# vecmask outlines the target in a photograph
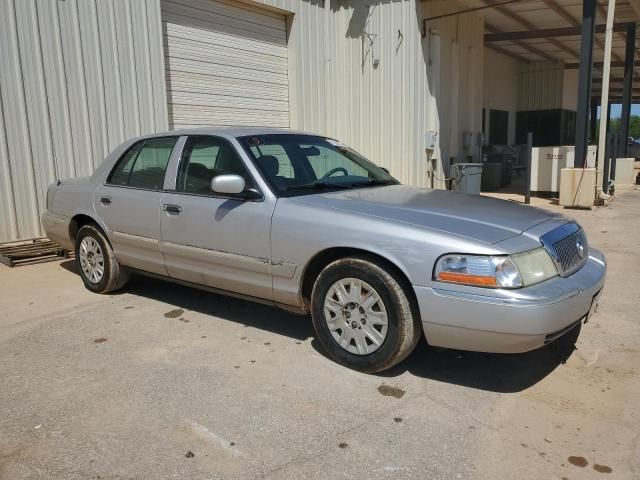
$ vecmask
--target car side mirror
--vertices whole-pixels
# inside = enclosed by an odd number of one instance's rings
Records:
[[[245,181],[241,176],[234,174],[226,174],[222,175],[218,175],[211,180],[211,190],[216,193],[225,194],[240,194],[244,192],[245,186]]]
[[[388,168],[384,167],[380,167],[382,171],[383,170],[386,173],[390,175],[390,172]]]

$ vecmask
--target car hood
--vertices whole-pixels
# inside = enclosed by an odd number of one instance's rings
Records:
[[[553,219],[565,219],[562,215],[508,201],[476,195],[462,194],[444,190],[433,190],[401,185],[394,185],[308,195],[289,199],[298,202],[327,208],[332,208],[357,214],[373,216],[391,221],[401,222],[462,236],[490,244],[494,244],[520,234],[538,224]]]

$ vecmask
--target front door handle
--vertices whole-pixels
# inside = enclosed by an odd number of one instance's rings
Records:
[[[162,209],[168,213],[175,214],[179,214],[182,210],[181,206],[170,204],[164,204]]]
[[[100,202],[104,205],[109,205],[113,202],[112,201],[110,197],[103,196],[105,197],[101,197]]]

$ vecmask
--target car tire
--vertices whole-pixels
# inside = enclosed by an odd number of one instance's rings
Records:
[[[311,297],[312,320],[319,342],[333,360],[352,369],[368,373],[376,373],[390,368],[405,359],[414,349],[422,334],[421,324],[417,310],[403,287],[403,283],[395,273],[384,268],[374,258],[364,257],[351,257],[334,261],[322,270],[315,282]],[[363,300],[350,302],[340,301],[340,290],[344,296],[343,300],[348,300],[350,295]],[[371,328],[375,328],[379,332],[375,336],[378,342],[384,332],[384,337],[378,345],[374,340]],[[374,325],[378,321],[382,322],[385,313],[387,326],[384,330],[384,324]],[[373,298],[376,303],[373,307],[367,306],[369,298]],[[368,331],[366,325],[357,324],[367,319],[369,315]],[[382,304],[378,303],[371,291],[376,294]],[[365,345],[361,345],[364,336]]]
[[[95,293],[108,293],[122,288],[127,282],[129,278],[129,273],[117,260],[113,250],[102,231],[97,225],[88,224],[80,228],[76,237],[75,248],[75,253],[78,270],[86,288]],[[101,270],[102,274],[98,275]]]

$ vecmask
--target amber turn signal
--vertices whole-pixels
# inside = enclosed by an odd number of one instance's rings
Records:
[[[482,286],[486,287],[488,286],[493,287],[497,286],[495,277],[482,276],[465,274],[461,273],[451,272],[440,272],[437,278],[441,281],[464,284]]]

